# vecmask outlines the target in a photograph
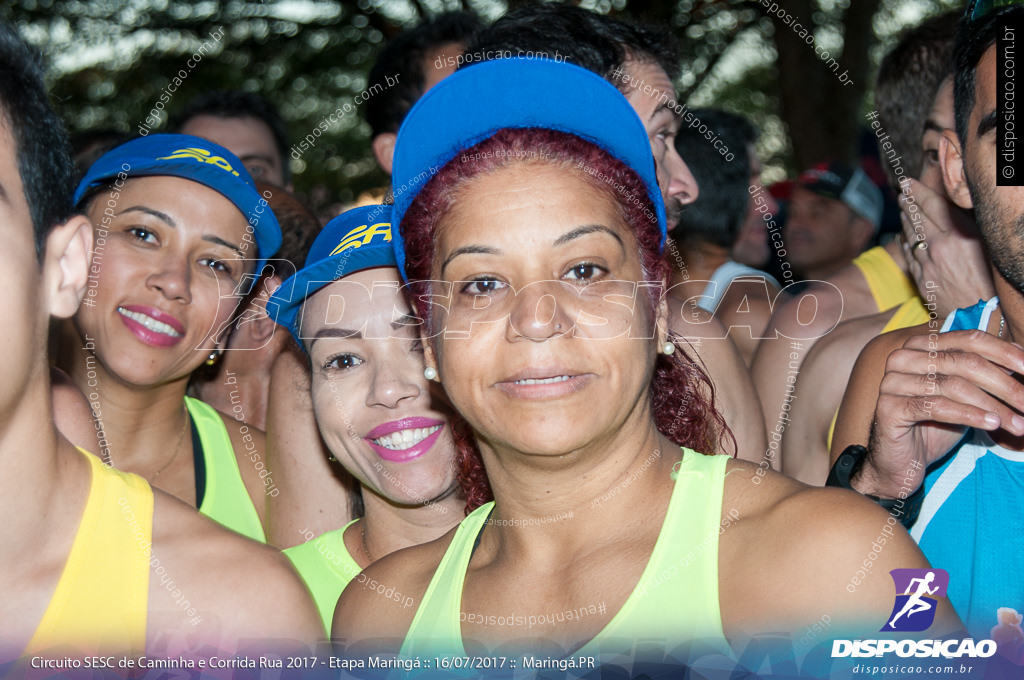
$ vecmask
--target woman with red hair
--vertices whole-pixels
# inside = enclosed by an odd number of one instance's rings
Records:
[[[570,65],[508,58],[463,69],[434,88],[413,109],[399,134],[394,169],[396,251],[424,324],[427,378],[439,381],[465,422],[459,442],[460,473],[470,503],[494,496],[443,538],[381,559],[367,570],[367,581],[408,594],[418,606],[401,607],[367,587],[346,589],[335,613],[333,634],[338,641],[402,640],[400,654],[411,659],[488,655],[497,647],[537,658],[631,653],[640,641],[660,659],[690,659],[689,644],[725,656],[748,636],[799,630],[820,620],[830,621],[830,634],[878,636],[893,604],[892,567],[928,567],[913,541],[877,507],[852,493],[811,488],[758,466],[718,454],[729,435],[708,397],[705,375],[679,352],[667,329],[664,210],[643,125],[623,97],[599,77]],[[958,628],[955,612],[941,599],[935,633]],[[867,573],[860,567],[884,526],[888,542]],[[848,585],[860,568],[864,577]]]

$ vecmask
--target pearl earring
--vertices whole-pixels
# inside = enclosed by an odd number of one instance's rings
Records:
[[[668,356],[673,354],[676,350],[676,347],[674,343],[668,340],[663,346],[662,353]]]
[[[435,368],[427,366],[423,372],[424,376],[428,381],[432,381],[436,379],[438,374]]]

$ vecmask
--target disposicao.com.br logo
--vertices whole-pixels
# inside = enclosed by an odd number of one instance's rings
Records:
[[[890,572],[896,588],[895,602],[891,614],[880,632],[924,632],[933,624],[939,598],[945,598],[949,580],[949,574],[944,569],[895,569]],[[976,642],[972,638],[961,639],[943,639],[897,640],[891,639],[833,640],[831,657],[879,657],[887,653],[894,653],[901,657],[942,657],[946,658],[973,657],[987,658],[995,654],[998,645],[992,640],[983,640]]]

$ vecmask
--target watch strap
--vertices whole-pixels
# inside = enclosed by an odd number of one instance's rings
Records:
[[[861,445],[852,445],[844,449],[831,469],[825,485],[853,490],[851,479],[861,468],[868,454],[867,448]],[[917,519],[924,497],[924,487],[923,482],[915,491],[904,499],[885,499],[868,494],[862,494],[876,503],[902,524],[905,528],[909,529]]]

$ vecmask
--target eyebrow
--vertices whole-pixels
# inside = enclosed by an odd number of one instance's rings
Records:
[[[453,259],[461,255],[470,254],[479,254],[496,255],[501,254],[500,250],[492,247],[476,245],[472,245],[459,248],[453,251],[446,259],[442,265],[441,270],[442,277],[445,269]]]
[[[605,233],[616,239],[623,251],[625,251],[625,245],[619,235],[615,233],[612,229],[602,225],[585,225],[574,229],[564,234],[556,239],[553,244],[555,246],[561,246],[583,236],[594,233]]]
[[[201,240],[224,246],[237,252],[240,256],[244,257],[245,253],[238,246],[234,245],[227,241],[218,237],[211,235],[204,235]]]
[[[260,154],[248,154],[239,158],[243,163],[243,164],[249,161],[262,161],[273,167],[277,164],[274,163],[274,158],[268,155]]]
[[[925,122],[923,128],[923,132],[933,131],[941,134],[943,132],[947,129],[936,122],[933,119],[929,118]]]
[[[152,216],[166,223],[172,227],[177,228],[177,223],[167,214],[157,210],[143,206],[133,206],[121,211],[120,215],[131,212],[142,212]],[[202,240],[226,247],[237,252],[240,256],[244,257],[245,253],[237,246],[225,240],[213,235],[204,235]]]
[[[152,216],[166,223],[172,227],[177,227],[176,223],[169,215],[157,210],[143,206],[132,206],[118,213],[119,216],[131,212],[142,212]]]
[[[983,118],[980,122],[979,122],[976,135],[980,138],[996,127],[998,112],[994,110]]]
[[[308,346],[311,351],[314,344],[317,340],[327,338],[358,339],[362,339],[362,331],[333,327],[326,327],[319,329],[310,341]]]
[[[675,110],[669,106],[668,100],[654,110],[648,119],[648,122],[652,120],[656,117],[663,112],[667,112],[673,116],[675,116]]]

